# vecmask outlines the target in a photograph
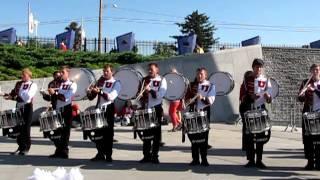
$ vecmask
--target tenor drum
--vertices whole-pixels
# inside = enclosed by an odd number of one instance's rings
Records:
[[[46,132],[53,131],[54,131],[62,127],[63,125],[63,119],[61,113],[61,112],[53,110],[54,111],[46,111],[41,113],[39,118],[40,126],[40,131]]]
[[[209,78],[209,81],[213,84],[215,85],[216,93],[217,96],[223,96],[227,95],[233,90],[234,86],[234,81],[231,75],[227,72],[216,72],[212,74],[211,74]]]
[[[133,121],[134,125],[134,130],[146,130],[154,128],[159,126],[159,123],[156,117],[155,109],[153,108],[147,108],[149,109],[136,110],[134,113]]]
[[[163,78],[165,78],[167,83],[167,90],[165,95],[164,98],[170,101],[178,100],[183,99],[187,91],[188,86],[189,82],[187,78],[185,78],[182,74],[174,73],[166,73]]]
[[[103,128],[104,127],[108,126],[107,120],[104,114],[105,114],[105,111],[100,109],[93,109],[91,110],[87,110],[83,112],[80,113],[81,124],[83,131],[89,131]]]
[[[193,134],[202,133],[210,130],[210,124],[208,119],[207,118],[207,112],[203,111],[199,111],[201,112],[188,112],[184,113],[183,118],[183,123],[187,133],[189,134]]]
[[[143,77],[141,73],[131,68],[125,68],[118,70],[114,75],[115,79],[120,81],[121,84],[126,86],[128,88],[121,88],[120,92],[119,93],[118,98],[122,100],[130,100],[136,97],[138,93],[140,87],[142,83]]]
[[[305,130],[305,135],[320,135],[320,112],[307,112],[303,114],[303,118]]]
[[[244,113],[245,122],[247,130],[247,133],[251,134],[255,134],[260,133],[267,131],[271,129],[271,122],[269,118],[266,110],[251,110]]]

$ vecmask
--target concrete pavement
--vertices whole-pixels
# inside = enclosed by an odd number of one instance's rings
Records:
[[[54,170],[59,166],[65,167],[69,170],[72,167],[79,167],[86,180],[100,180],[110,179],[114,180],[139,179],[165,180],[173,179],[177,180],[188,179],[200,180],[217,179],[320,179],[320,171],[303,171],[306,161],[303,157],[303,146],[301,140],[301,131],[295,132],[283,132],[284,127],[273,127],[271,140],[265,147],[264,163],[269,167],[265,171],[254,168],[247,169],[242,166],[246,163],[245,154],[240,150],[241,146],[241,127],[232,125],[220,124],[211,124],[209,143],[214,147],[208,151],[209,167],[190,167],[188,164],[191,160],[190,144],[188,140],[184,143],[181,143],[181,132],[168,132],[172,125],[163,127],[163,141],[167,144],[160,151],[160,160],[161,164],[157,165],[151,164],[140,164],[136,162],[142,158],[142,142],[138,139],[133,139],[133,135],[131,127],[116,127],[115,137],[119,142],[114,144],[113,164],[109,164],[102,162],[95,163],[88,160],[95,155],[96,151],[93,144],[89,141],[83,141],[81,130],[73,129],[71,133],[70,152],[70,159],[66,160],[58,159],[50,159],[46,156],[54,152],[54,146],[48,139],[44,139],[37,126],[32,128],[32,146],[28,156],[13,156],[8,153],[16,149],[17,146],[15,141],[4,137],[0,137],[0,180],[23,180],[32,174],[33,170],[37,167],[48,170]]]

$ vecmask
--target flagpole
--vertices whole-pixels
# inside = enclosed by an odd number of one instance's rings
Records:
[[[29,46],[30,31],[29,27],[30,29],[30,10],[31,12],[30,7],[30,1],[28,1],[28,10],[27,14],[28,12],[27,16],[28,20],[27,19],[28,23],[27,28],[28,35],[27,39],[27,43]]]

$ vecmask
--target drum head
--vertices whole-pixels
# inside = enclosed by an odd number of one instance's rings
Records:
[[[139,90],[139,88],[143,78],[142,77],[141,73],[133,69],[129,68],[125,68],[118,70],[114,75],[115,79],[120,81],[120,84],[121,82],[123,88],[121,88],[121,90],[118,96],[119,99],[124,100],[129,100],[135,98]]]
[[[231,75],[227,72],[218,72],[211,74],[209,78],[209,81],[215,85],[216,93],[217,96],[223,96],[227,95],[233,90],[234,86],[234,81]]]
[[[183,99],[187,89],[188,85],[188,80],[180,74],[174,73],[168,73],[164,75],[165,80],[166,78],[167,86],[167,90],[165,95],[164,98],[170,101]]]
[[[70,69],[69,79],[73,81],[73,82],[77,84],[77,90],[74,95],[73,100],[74,101],[78,101],[82,100],[87,99],[87,89],[90,85],[96,81],[95,77],[92,71],[88,69],[84,68],[74,68]]]
[[[273,100],[275,98],[279,95],[279,84],[278,83],[275,79],[271,78],[270,77],[270,81],[272,88],[271,96]]]

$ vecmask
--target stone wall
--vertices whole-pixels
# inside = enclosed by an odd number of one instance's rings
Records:
[[[262,47],[263,56],[265,61],[265,70],[267,75],[276,79],[280,86],[280,92],[279,96],[274,101],[270,108],[271,116],[272,119],[276,125],[287,125],[292,121],[296,121],[297,126],[301,126],[301,114],[302,104],[297,101],[297,96],[300,85],[303,79],[306,79],[310,77],[309,68],[313,63],[320,63],[320,50],[315,49],[295,48],[278,48]]]

